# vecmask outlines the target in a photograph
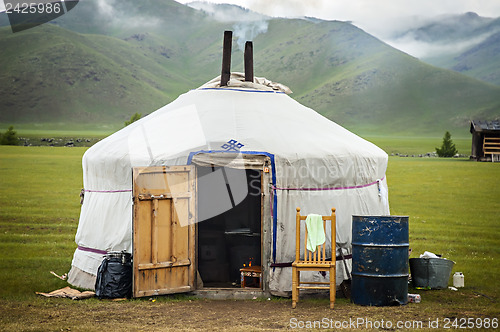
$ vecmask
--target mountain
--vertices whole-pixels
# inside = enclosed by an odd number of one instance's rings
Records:
[[[484,35],[490,34],[494,31],[499,29],[499,23],[497,19],[482,17],[472,11],[461,15],[445,15],[434,18],[416,27],[414,27],[403,32],[394,32],[395,39],[403,39],[409,37],[417,41],[422,41],[432,43],[453,43],[475,39]]]
[[[62,123],[70,127],[79,124],[121,126],[135,111],[145,115],[170,102],[180,94],[197,87],[220,74],[223,30],[233,30],[232,71],[243,71],[243,56],[240,47],[246,39],[254,40],[254,56],[255,74],[288,85],[293,91],[292,98],[346,127],[363,134],[441,134],[446,130],[467,133],[470,118],[491,119],[500,118],[500,87],[484,83],[452,71],[433,67],[386,44],[349,23],[314,19],[288,19],[263,17],[239,8],[222,18],[220,10],[197,9],[169,0],[117,1],[85,0],[71,11],[51,23],[13,34],[7,26],[0,28],[0,66],[5,69],[0,72],[0,125],[41,123],[47,126]]]
[[[435,66],[456,71],[471,77],[500,86],[500,18],[491,18],[481,17],[475,13],[470,12],[462,15],[449,15],[436,18],[407,30],[397,32],[388,38],[391,45],[404,50],[424,61]]]
[[[0,73],[0,122],[5,123],[102,123],[121,124],[136,112],[147,114],[173,100],[180,94],[206,81],[205,79],[191,80],[190,50],[190,44],[204,48],[206,44],[193,35],[205,26],[199,19],[204,17],[195,10],[172,1],[144,1],[144,8],[134,6],[132,1],[115,2],[113,7],[103,7],[104,1],[86,1],[79,3],[75,9],[49,24],[13,34],[8,27],[0,29],[0,67],[7,69]],[[210,72],[209,77],[217,76],[217,70]],[[174,29],[185,24],[188,28]]]
[[[1,47],[0,66],[5,69],[0,75],[0,103],[2,110],[0,121],[17,123],[30,122],[110,122],[123,121],[135,112],[147,112],[161,106],[175,97],[180,89],[186,89],[190,84],[181,76],[172,70],[165,69],[159,55],[152,51],[146,57],[141,51],[130,46],[130,42],[100,35],[82,35],[50,25],[44,25],[18,34],[11,34],[3,28],[0,32],[0,43]],[[129,38],[141,39],[143,35],[134,35]]]

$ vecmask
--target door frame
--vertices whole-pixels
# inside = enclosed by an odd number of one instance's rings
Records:
[[[260,153],[245,154],[243,151],[244,160],[256,158],[247,165],[234,167],[234,168],[251,169],[259,170],[261,177],[261,253],[261,260],[262,286],[260,290],[267,292],[269,287],[268,283],[270,271],[269,264],[271,261],[271,253],[273,246],[272,232],[274,223],[273,201],[273,191],[272,187],[274,180],[274,156],[264,152]],[[172,169],[173,167],[190,168],[190,173],[193,174],[191,187],[194,193],[191,198],[193,219],[189,226],[192,230],[191,234],[195,235],[190,255],[191,259],[190,280],[188,285],[181,289],[176,289],[160,293],[156,289],[152,292],[146,292],[138,293],[135,291],[136,287],[135,265],[134,265],[133,288],[133,297],[150,296],[192,291],[197,289],[198,254],[198,205],[197,201],[198,197],[196,167],[199,166],[217,166],[216,163],[208,162],[202,157],[201,160],[197,158],[201,155],[211,155],[208,159],[220,153],[207,152],[192,153],[188,159],[188,165],[182,166],[151,166],[166,169]],[[136,216],[136,204],[138,200],[135,187],[135,173],[152,167],[133,167],[133,211],[132,234],[134,234],[134,227]],[[136,251],[136,243],[133,238],[133,254],[135,259]],[[229,155],[226,152],[221,154]],[[173,265],[165,268],[171,268]],[[251,288],[247,290],[256,290]]]
[[[268,201],[272,196],[272,183],[274,162],[268,153],[261,153],[257,152],[249,154],[241,151],[243,164],[237,163],[230,163],[224,166],[220,165],[216,160],[230,160],[232,153],[220,152],[204,152],[194,153],[190,156],[189,161],[197,167],[226,167],[238,169],[251,169],[260,171],[261,190],[260,207],[260,214],[261,246],[260,244],[262,281],[260,290],[265,292],[269,291],[268,283],[270,271],[269,270],[269,263],[271,260],[272,236],[273,214],[271,205],[274,203]],[[198,230],[198,225],[196,225],[196,250],[198,250],[198,241],[199,237]],[[242,290],[255,291],[256,288],[235,288],[234,290]],[[196,254],[196,270],[198,271],[199,258]],[[209,288],[203,287],[203,289],[218,289],[216,288]],[[196,194],[198,202],[198,190]]]

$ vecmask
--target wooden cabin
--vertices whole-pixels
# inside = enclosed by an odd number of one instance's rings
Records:
[[[472,135],[472,140],[471,159],[475,159],[478,161],[500,161],[500,120],[488,121],[472,120],[471,122],[470,131]]]

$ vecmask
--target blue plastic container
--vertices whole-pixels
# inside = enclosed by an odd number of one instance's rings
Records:
[[[409,216],[352,216],[352,280],[351,299],[354,303],[362,305],[379,306],[400,305],[408,303],[409,228]]]

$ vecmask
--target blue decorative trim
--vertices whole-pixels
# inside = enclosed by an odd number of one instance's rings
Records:
[[[240,152],[241,148],[245,145],[237,141],[233,139],[232,139],[222,145],[221,144],[221,148],[228,152]]]
[[[277,233],[277,206],[276,183],[276,178],[275,159],[275,155],[267,152],[257,151],[240,151],[241,154],[258,155],[264,155],[270,158],[271,162],[273,193],[274,200],[273,201],[273,207],[271,207],[273,214],[273,236],[272,245],[273,249],[272,254],[272,259],[273,263],[276,262]],[[187,162],[188,165],[191,165],[193,157],[197,154],[204,153],[235,153],[222,150],[200,150],[198,151],[190,152]]]
[[[269,93],[286,94],[286,93],[282,91],[266,90],[250,90],[235,88],[199,88],[195,90],[208,90],[227,91],[237,91],[242,92],[261,93]]]

